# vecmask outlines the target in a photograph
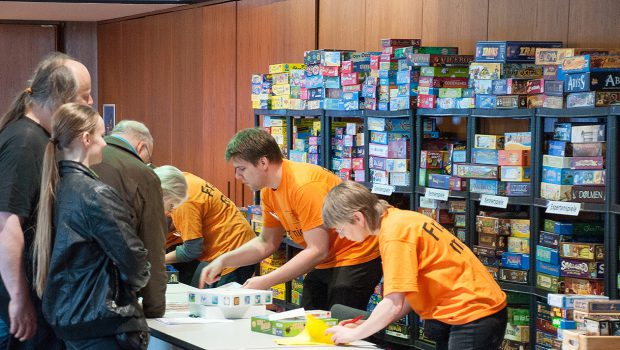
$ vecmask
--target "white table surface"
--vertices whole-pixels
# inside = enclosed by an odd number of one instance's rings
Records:
[[[154,319],[148,319],[147,322],[151,330],[152,339],[148,349],[203,349],[216,350],[249,349],[280,349],[284,350],[295,349],[300,350],[304,349],[321,350],[344,348],[349,349],[378,349],[371,343],[363,341],[358,341],[346,346],[279,346],[273,340],[282,338],[275,336],[251,331],[250,319],[239,319],[232,322],[204,324],[174,325],[167,325]],[[188,299],[186,292],[193,287],[181,284],[168,285],[167,296],[167,302],[181,302]],[[165,316],[172,317],[188,316],[177,313],[170,313]]]

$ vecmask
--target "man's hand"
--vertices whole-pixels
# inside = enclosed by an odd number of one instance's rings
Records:
[[[350,328],[346,326],[333,326],[335,327],[328,328],[325,332],[325,334],[332,334],[332,341],[336,344],[344,344],[352,342],[362,338],[356,333],[358,333],[356,328]]]
[[[204,288],[205,284],[212,284],[220,280],[221,276],[220,275],[224,267],[220,259],[216,258],[215,260],[202,269],[199,284],[199,288]]]
[[[267,281],[265,277],[268,275],[264,275],[266,276],[259,276],[253,277],[249,279],[244,283],[243,288],[248,289],[262,290],[266,290],[270,288],[271,286]]]
[[[34,336],[37,329],[37,322],[35,310],[28,296],[23,296],[25,297],[10,300],[8,308],[10,321],[10,332],[13,336],[21,341],[24,341]]]

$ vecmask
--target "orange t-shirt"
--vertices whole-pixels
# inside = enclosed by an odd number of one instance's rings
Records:
[[[423,319],[432,319],[454,325],[464,324],[493,314],[506,307],[506,296],[492,276],[465,244],[433,220],[417,212],[389,208],[382,219],[380,232],[378,237],[383,264],[384,280],[384,296],[397,291],[405,293],[406,299],[413,310]]]
[[[290,239],[303,247],[307,246],[302,233],[322,225],[322,207],[324,199],[329,191],[341,182],[340,178],[323,168],[315,165],[284,160],[282,166],[282,177],[279,187],[275,190],[267,188],[261,190],[261,203],[263,214],[263,226],[267,228],[283,227]],[[343,238],[339,238],[334,230],[329,230],[330,249],[329,256],[315,268],[322,269],[334,267],[358,265],[377,258],[379,254],[377,239],[373,237],[361,243],[353,242]]]
[[[190,173],[184,173],[188,186],[188,200],[172,211],[171,215],[174,225],[179,232],[183,241],[203,238],[203,252],[198,261],[212,261],[222,254],[237,248],[256,237],[250,225],[232,201],[211,184],[204,180]],[[233,271],[235,269],[226,269],[223,274]]]

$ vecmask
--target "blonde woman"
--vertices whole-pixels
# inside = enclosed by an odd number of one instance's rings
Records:
[[[102,151],[106,144],[103,139],[104,123],[98,113],[90,107],[72,103],[61,106],[53,116],[51,137],[46,147],[42,172],[40,203],[34,246],[34,281],[36,293],[42,298],[44,316],[56,333],[66,344],[68,349],[146,349],[148,341],[148,328],[135,294],[139,290],[145,286],[149,279],[149,265],[147,261],[147,253],[132,227],[128,209],[115,190],[99,181],[89,167],[101,161]]]
[[[464,350],[481,349],[498,349],[503,338],[507,320],[506,296],[486,269],[469,249],[453,235],[433,220],[419,213],[395,208],[379,199],[361,184],[347,181],[335,187],[329,192],[323,205],[322,214],[325,225],[335,229],[340,236],[356,242],[361,242],[374,236],[378,238],[383,265],[384,283],[384,298],[377,306],[367,320],[351,327],[338,326],[327,329],[336,343],[346,343],[370,336],[413,310],[425,321],[425,335],[437,342],[437,349]]]

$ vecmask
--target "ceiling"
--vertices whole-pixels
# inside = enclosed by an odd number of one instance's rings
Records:
[[[48,2],[30,2],[8,1],[0,1],[0,20],[54,21],[99,21],[117,18],[166,9],[183,5],[178,3],[174,4],[166,4],[162,3],[156,4],[84,3]]]

